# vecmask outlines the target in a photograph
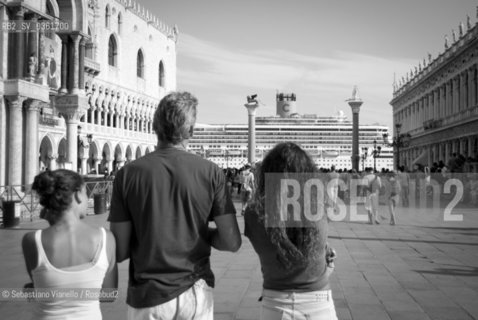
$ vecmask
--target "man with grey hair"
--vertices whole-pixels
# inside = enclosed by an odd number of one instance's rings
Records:
[[[188,140],[192,135],[196,119],[197,98],[187,92],[173,92],[163,98],[155,112],[153,126],[158,138],[157,150],[123,167],[117,174],[114,182],[110,215],[111,229],[117,240],[117,261],[122,261],[129,258],[129,284],[127,296],[128,319],[213,319],[213,303],[212,290],[214,279],[210,264],[211,247],[226,251],[237,251],[241,244],[241,238],[235,214],[225,209],[232,204],[226,192],[225,176],[221,169],[213,163],[186,151]],[[209,227],[209,221],[215,221],[216,228]]]

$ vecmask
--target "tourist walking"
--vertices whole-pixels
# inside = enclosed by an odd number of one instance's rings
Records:
[[[54,290],[60,296],[73,290],[75,294],[84,298],[56,298],[52,296],[47,299],[38,299],[32,319],[39,320],[62,319],[102,319],[99,302],[100,295],[110,301],[114,301],[118,282],[115,255],[115,240],[112,233],[102,228],[93,227],[82,221],[88,207],[88,198],[85,184],[81,176],[75,172],[63,169],[52,171],[44,171],[35,177],[32,188],[39,196],[39,201],[43,208],[43,213],[50,224],[48,228],[27,233],[24,237],[22,244],[27,270],[33,282],[33,286],[41,295],[41,290],[48,289],[50,293]],[[86,298],[86,290],[93,295],[97,294],[99,298]]]
[[[380,177],[373,171],[373,168],[368,167],[370,168],[366,168],[364,178],[366,186],[366,197],[365,208],[368,214],[370,224],[379,224],[380,222],[378,219],[379,215],[378,211],[379,205],[379,195],[382,185]]]
[[[250,240],[260,260],[263,279],[263,286],[261,319],[316,319],[333,320],[337,318],[329,284],[329,276],[333,269],[327,265],[332,266],[335,253],[331,248],[327,248],[327,218],[324,213],[319,221],[312,222],[306,227],[292,227],[285,224],[267,225],[267,221],[279,221],[280,206],[274,210],[267,206],[280,203],[280,192],[274,188],[280,188],[280,183],[270,186],[274,190],[267,190],[267,194],[273,198],[266,198],[266,191],[265,178],[267,174],[276,173],[293,173],[316,174],[316,165],[306,152],[297,145],[292,143],[281,143],[276,146],[267,154],[257,172],[257,189],[253,200],[245,212],[245,234]]]
[[[241,171],[238,169],[234,169],[233,185],[237,187],[237,195],[240,196],[241,192],[242,183],[241,180],[242,174],[241,176]]]
[[[254,175],[251,171],[251,166],[250,164],[246,164],[243,169],[242,174],[242,186],[241,191],[242,211],[242,215],[244,215],[245,211],[246,210],[249,203],[252,199],[255,188],[255,184]]]
[[[388,200],[388,204],[390,216],[390,225],[396,225],[395,209],[399,202],[401,191],[401,185],[399,180],[398,180],[396,172],[392,171],[390,174],[389,180],[390,186],[390,196]]]
[[[210,262],[211,247],[226,251],[237,251],[241,244],[241,238],[235,214],[225,208],[230,199],[226,191],[225,175],[217,165],[186,150],[188,139],[192,136],[196,118],[197,99],[189,92],[172,92],[162,99],[154,115],[153,126],[158,138],[158,145],[155,151],[128,164],[117,172],[114,182],[110,216],[111,228],[117,240],[117,261],[130,259],[128,288],[126,301],[128,305],[128,319],[213,319],[213,294],[214,278]],[[218,228],[209,228],[209,221],[213,221]]]
[[[332,165],[329,172],[327,174],[327,191],[328,207],[331,208],[332,212],[335,214],[338,208],[337,204],[339,191],[339,186],[340,174],[336,172],[336,168],[335,165]]]
[[[397,174],[397,178],[400,184],[401,189],[400,196],[401,194],[400,200],[401,198],[402,205],[408,207],[409,205],[409,195],[410,177],[404,166],[400,166],[400,167]]]

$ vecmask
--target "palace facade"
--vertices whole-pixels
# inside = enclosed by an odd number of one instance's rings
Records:
[[[32,183],[34,177],[40,170],[62,168],[78,170],[81,174],[110,172],[153,150],[156,144],[156,137],[152,130],[153,113],[161,98],[168,92],[176,89],[176,44],[178,37],[178,28],[166,25],[138,3],[128,0],[33,0],[11,1],[0,0],[0,24],[2,28],[0,35],[0,85],[0,185],[26,185]],[[21,29],[27,26],[31,29]]]
[[[398,162],[410,169],[417,163],[428,166],[441,161],[446,165],[454,153],[475,162],[478,157],[478,84],[477,80],[478,66],[478,23],[472,24],[468,16],[467,21],[458,25],[457,32],[453,31],[451,38],[445,36],[444,51],[433,59],[431,54],[409,73],[394,85],[394,91],[391,103],[393,108],[394,126],[399,132],[395,128],[395,150],[398,154]]]

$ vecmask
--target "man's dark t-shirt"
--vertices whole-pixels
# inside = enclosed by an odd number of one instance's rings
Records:
[[[208,222],[217,216],[230,213],[226,211],[226,195],[225,178],[221,169],[213,163],[180,149],[172,147],[159,149],[125,166],[117,174],[114,181],[109,222],[121,222],[132,221],[132,230],[130,248],[129,283],[126,303],[135,308],[150,307],[164,303],[175,298],[188,289],[199,279],[204,279],[210,287],[214,287],[214,279],[209,260],[211,249],[208,237]]]

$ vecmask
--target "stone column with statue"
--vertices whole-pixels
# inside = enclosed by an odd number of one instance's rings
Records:
[[[257,99],[257,95],[255,94],[247,97],[247,103],[243,106],[245,106],[248,112],[248,162],[252,165],[255,161],[255,154],[256,150],[255,143],[255,120],[256,110],[259,106],[259,103]]]
[[[352,92],[352,97],[349,99],[347,101],[352,110],[353,116],[352,139],[352,159],[351,157],[352,164],[352,168],[357,171],[359,171],[359,163],[360,159],[359,148],[359,116],[360,108],[363,103],[359,96],[357,86],[355,86]]]

